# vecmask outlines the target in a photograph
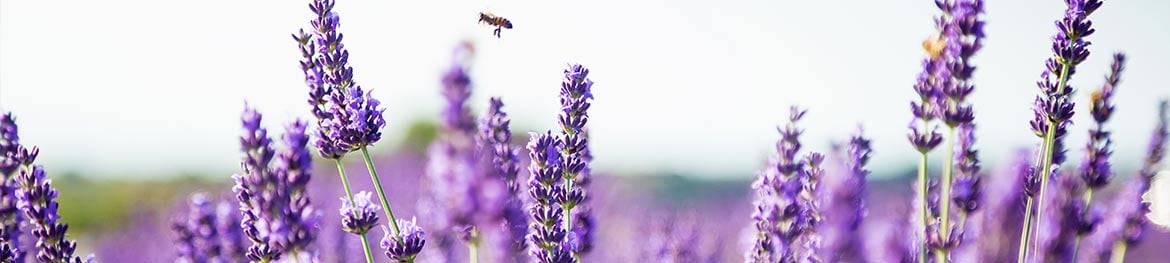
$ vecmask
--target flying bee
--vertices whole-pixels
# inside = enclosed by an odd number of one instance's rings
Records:
[[[924,40],[922,44],[924,49],[929,54],[931,58],[937,58],[941,56],[946,46],[945,39],[940,35]]]
[[[496,27],[493,31],[493,35],[497,36],[499,39],[502,29],[509,29],[513,28],[512,23],[507,19],[503,17],[496,16],[490,13],[484,12],[480,12],[479,22],[487,24]]]

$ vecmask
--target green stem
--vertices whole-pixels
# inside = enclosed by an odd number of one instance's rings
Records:
[[[1030,231],[1033,223],[1031,215],[1032,215],[1033,205],[1034,201],[1032,197],[1026,197],[1026,206],[1024,216],[1024,223],[1023,227],[1021,231],[1021,236],[1019,240],[1019,244],[1017,260],[1018,263],[1024,263],[1027,255],[1028,248],[1027,244],[1030,239]]]
[[[1047,129],[1044,140],[1044,146],[1042,159],[1043,161],[1038,169],[1041,169],[1041,182],[1039,194],[1036,200],[1038,213],[1042,213],[1049,178],[1051,174],[1052,159],[1054,151],[1055,137],[1057,127],[1057,123],[1050,118],[1047,123]],[[1062,63],[1062,68],[1057,87],[1056,95],[1055,99],[1065,99],[1062,94],[1066,86],[1068,78],[1068,73],[1070,66],[1066,63]],[[1044,221],[1037,215],[1034,221],[1036,221],[1035,228],[1042,228]],[[1052,103],[1060,103],[1055,101]]]
[[[918,261],[920,263],[926,263],[928,254],[927,241],[927,228],[929,217],[928,202],[928,187],[927,180],[928,158],[927,153],[922,153],[920,159],[918,170],[919,195],[920,205],[921,223],[919,227],[919,231],[921,236],[919,245],[920,245]]]
[[[384,210],[392,227],[394,236],[400,234],[400,229],[384,191],[370,156],[366,145],[362,145],[360,148],[363,155],[364,160],[369,172],[369,174],[381,201],[385,209]]]
[[[353,198],[353,194],[344,169],[344,166],[341,159],[344,157],[338,157],[335,161],[336,166],[338,170],[339,176],[344,188],[347,198],[352,205],[354,203]],[[365,233],[363,233],[358,235],[360,236],[367,263],[373,263],[374,261],[372,252],[370,247]],[[354,209],[356,212],[356,207]]]
[[[1115,242],[1110,260],[1111,263],[1124,263],[1127,249],[1127,245],[1124,240],[1120,240]]]
[[[479,249],[478,245],[479,243],[479,239],[478,230],[473,227],[470,231],[470,239],[467,244],[469,251],[469,263],[479,263]]]
[[[572,228],[572,213],[573,206],[562,205],[564,209],[564,213],[565,227],[566,233],[571,233],[573,229]],[[565,178],[566,183],[565,184],[565,191],[571,191],[572,187],[572,179]]]
[[[948,140],[945,159],[942,176],[943,182],[942,182],[940,198],[941,203],[941,222],[939,229],[942,238],[950,240],[950,220],[951,196],[954,167],[954,158],[955,148],[956,130],[956,126],[949,126]],[[949,249],[943,248],[938,250],[937,258],[939,263],[944,263],[948,257]]]

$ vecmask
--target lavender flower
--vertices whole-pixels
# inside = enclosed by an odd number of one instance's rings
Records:
[[[1088,131],[1090,140],[1086,147],[1086,154],[1081,166],[1081,177],[1089,188],[1089,191],[1099,189],[1107,185],[1113,174],[1109,160],[1111,153],[1112,141],[1110,137],[1111,132],[1105,129],[1104,124],[1110,119],[1114,109],[1112,101],[1116,86],[1120,81],[1120,75],[1124,67],[1125,55],[1121,53],[1115,53],[1110,73],[1106,77],[1106,83],[1098,90],[1091,93],[1090,106],[1090,113],[1095,122],[1095,126]]]
[[[807,160],[798,156],[801,146],[799,136],[803,131],[796,125],[806,112],[796,107],[792,107],[788,125],[778,129],[782,137],[776,144],[777,154],[770,159],[768,168],[758,174],[753,186],[756,192],[755,209],[752,215],[758,232],[754,245],[746,256],[748,262],[787,262],[815,260],[815,250],[819,237],[812,233],[812,229],[819,220],[819,212],[813,199],[821,172],[818,166],[823,158],[817,153],[810,154]],[[810,247],[807,243],[803,246],[797,242],[802,240],[814,242]]]
[[[517,179],[520,168],[520,162],[517,148],[510,145],[511,138],[510,123],[506,113],[502,111],[503,103],[499,97],[489,99],[490,105],[488,111],[481,122],[481,131],[478,138],[481,149],[489,153],[493,167],[492,172],[498,179],[504,183],[506,192],[502,201],[502,212],[498,220],[502,228],[494,243],[498,255],[497,262],[514,262],[523,260],[521,256],[526,249],[526,243],[523,236],[527,233],[528,221],[519,192],[521,186]]]
[[[25,162],[18,157],[20,147],[19,143],[18,128],[12,113],[5,113],[0,119],[0,262],[24,262],[25,253],[20,248],[21,226],[24,220],[17,206],[16,190],[19,186],[16,177],[16,173]]]
[[[956,176],[953,186],[954,190],[951,194],[952,201],[955,203],[962,217],[967,217],[978,209],[982,198],[981,191],[981,177],[979,174],[981,166],[978,156],[978,151],[973,148],[975,140],[974,130],[975,126],[972,122],[958,126],[958,147],[954,156],[956,164],[955,170]]]
[[[316,236],[317,223],[319,216],[312,206],[308,195],[305,191],[311,177],[312,163],[312,158],[307,148],[309,138],[306,134],[306,122],[297,120],[287,125],[282,139],[286,149],[278,153],[273,171],[276,177],[281,179],[288,192],[288,206],[281,210],[283,219],[288,227],[289,234],[285,243],[286,249],[291,252],[306,251]]]
[[[66,238],[67,224],[57,222],[60,218],[58,211],[58,204],[56,200],[58,193],[51,185],[51,181],[47,177],[44,170],[41,166],[34,166],[21,172],[17,179],[21,187],[17,191],[18,206],[31,223],[32,235],[37,238],[37,246],[39,250],[36,256],[37,260],[43,262],[57,262],[78,263],[83,262],[82,258],[75,256],[76,242]],[[31,163],[31,159],[25,161]]]
[[[871,173],[866,167],[872,152],[870,140],[863,135],[864,131],[859,127],[857,132],[850,138],[844,154],[839,151],[840,147],[835,147],[835,156],[842,160],[845,172],[843,177],[838,184],[829,183],[825,187],[828,193],[825,198],[828,200],[825,209],[826,213],[821,232],[824,237],[824,242],[822,256],[825,260],[830,262],[854,260],[862,258],[860,254],[861,240],[856,234],[867,212],[865,201],[867,176]]]
[[[564,181],[562,168],[561,141],[549,132],[541,134],[531,134],[531,138],[527,146],[530,153],[531,162],[528,168],[530,175],[528,182],[528,192],[531,198],[528,210],[531,217],[527,239],[530,243],[530,255],[538,262],[544,263],[565,262],[566,255],[572,262],[572,258],[566,246],[566,230],[562,227],[564,210],[558,205],[556,196],[563,191],[562,186]]]
[[[186,217],[177,218],[172,225],[172,230],[177,234],[176,246],[178,250],[178,257],[180,262],[219,262],[228,260],[222,254],[222,242],[217,224],[217,217],[207,196],[203,193],[196,193],[190,198],[189,213]]]
[[[314,30],[312,37],[302,31],[299,35],[294,35],[294,39],[300,43],[303,59],[300,63],[310,90],[309,104],[313,107],[312,111],[318,120],[318,136],[316,144],[322,156],[332,159],[337,159],[347,153],[376,142],[381,139],[381,129],[386,125],[383,116],[384,109],[379,108],[380,102],[362,89],[353,79],[353,70],[348,63],[349,54],[342,42],[343,36],[338,30],[339,18],[333,10],[335,2],[331,0],[316,0],[308,6],[317,16],[310,22]],[[316,40],[313,44],[309,39]]]
[[[1037,97],[1034,104],[1034,118],[1030,124],[1035,134],[1043,139],[1038,166],[1034,169],[1039,172],[1039,193],[1037,197],[1029,200],[1029,207],[1036,201],[1037,211],[1044,211],[1045,198],[1048,182],[1055,169],[1059,168],[1065,158],[1063,138],[1067,132],[1066,127],[1070,125],[1074,104],[1069,97],[1075,89],[1067,83],[1075,71],[1076,66],[1087,58],[1089,54],[1088,47],[1090,42],[1083,40],[1095,31],[1087,17],[1103,4],[1100,0],[1068,0],[1065,15],[1062,19],[1056,21],[1058,32],[1053,38],[1052,50],[1055,55],[1046,61],[1046,69],[1041,75],[1042,81],[1036,82],[1041,92]],[[1021,239],[1021,244],[1030,240],[1029,235],[1033,230],[1031,211],[1026,211],[1027,217]],[[1035,228],[1044,228],[1044,219],[1036,217]],[[1028,255],[1026,246],[1021,245],[1020,257]]]
[[[242,217],[240,225],[244,233],[252,243],[248,249],[246,256],[253,261],[269,261],[279,259],[282,254],[280,241],[287,232],[287,228],[280,219],[276,218],[287,197],[280,187],[271,187],[280,183],[267,168],[275,154],[266,130],[261,127],[261,115],[247,106],[241,118],[245,133],[241,137],[241,150],[246,154],[242,165],[245,174],[232,175],[235,182],[233,189],[240,204],[240,210]]]
[[[694,223],[689,221],[679,222],[674,222],[677,221],[668,219],[657,222],[652,227],[652,232],[647,235],[648,237],[644,254],[640,260],[644,262],[679,263],[697,263],[701,262],[701,257],[698,250],[699,240],[699,229]]]
[[[564,179],[568,182],[562,192],[558,194],[557,201],[566,212],[567,227],[578,243],[572,252],[576,257],[586,253],[592,248],[592,233],[591,214],[586,202],[587,198],[585,185],[589,180],[588,169],[591,158],[587,149],[589,144],[585,128],[589,118],[587,111],[590,107],[593,96],[591,89],[593,82],[588,76],[589,70],[580,64],[570,64],[568,69],[564,70],[564,77],[560,94],[561,110],[558,120],[562,130],[561,141],[562,161],[561,168],[564,172]]]
[[[216,213],[217,231],[221,239],[222,254],[224,258],[231,260],[242,260],[245,256],[246,251],[243,244],[243,237],[238,223],[241,220],[235,208],[231,206],[228,202],[220,202],[216,208]]]
[[[415,218],[409,221],[399,220],[398,224],[401,228],[401,232],[396,235],[392,235],[389,229],[383,225],[384,236],[380,243],[381,248],[386,249],[385,255],[395,262],[406,263],[413,262],[418,253],[420,253],[425,244],[425,231],[417,225]]]
[[[381,206],[374,204],[371,200],[372,192],[362,191],[353,195],[352,204],[349,199],[341,198],[342,205],[339,210],[342,218],[342,226],[344,231],[360,235],[364,235],[366,233],[377,224],[378,220],[377,212],[381,209]]]
[[[1121,250],[1113,251],[1105,249],[1102,257],[1113,256],[1112,262],[1118,262],[1125,257],[1125,249],[1140,243],[1144,235],[1145,229],[1149,223],[1145,216],[1149,211],[1150,204],[1143,202],[1142,195],[1148,191],[1152,180],[1164,155],[1167,140],[1170,136],[1170,100],[1162,100],[1159,106],[1158,123],[1151,137],[1146,155],[1137,177],[1131,179],[1114,199],[1110,214],[1115,215],[1107,218],[1100,228],[1106,242],[1101,242],[1106,246],[1110,245]]]

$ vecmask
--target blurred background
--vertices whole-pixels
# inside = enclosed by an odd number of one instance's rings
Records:
[[[921,42],[935,34],[932,19],[938,12],[932,1],[656,1],[386,1],[342,0],[336,4],[356,81],[387,105],[385,137],[374,153],[398,184],[421,176],[425,148],[435,136],[435,122],[444,101],[439,94],[439,75],[452,62],[452,48],[465,39],[475,43],[472,108],[478,115],[486,109],[488,96],[503,96],[516,135],[555,128],[561,72],[567,62],[590,66],[596,98],[589,123],[596,169],[607,177],[598,187],[618,197],[633,191],[648,200],[659,200],[666,213],[712,214],[711,207],[733,210],[724,222],[747,225],[749,182],[772,151],[790,104],[808,108],[804,140],[809,150],[827,152],[861,125],[874,142],[870,198],[905,204],[917,156],[905,139],[913,84],[924,55]],[[297,47],[290,34],[309,26],[308,1],[5,1],[0,2],[0,110],[15,112],[23,143],[43,149],[38,161],[46,166],[61,192],[63,218],[84,238],[98,240],[118,233],[138,215],[154,214],[160,221],[192,191],[227,193],[230,175],[238,170],[239,116],[245,101],[265,114],[268,127],[309,116]],[[1032,117],[1031,104],[1055,28],[1052,23],[1064,12],[1063,1],[990,1],[986,1],[987,40],[974,62],[976,91],[969,99],[975,107],[981,157],[989,175],[1008,168],[1018,152],[1039,142],[1026,124]],[[1154,0],[1109,1],[1092,18],[1097,31],[1091,38],[1093,54],[1072,80],[1078,104],[1088,101],[1088,91],[1101,85],[1114,51],[1130,55],[1116,98],[1117,112],[1109,125],[1114,129],[1114,165],[1122,181],[1136,172],[1155,122],[1157,99],[1170,96],[1170,87],[1162,78],[1170,69],[1170,2]],[[496,37],[475,19],[484,10],[510,19],[516,27]],[[1080,160],[1086,125],[1074,125],[1068,138],[1071,160]],[[321,168],[315,183],[326,184],[335,177]],[[1087,115],[1078,113],[1074,123],[1089,123]],[[412,202],[414,195],[401,193],[394,198]]]

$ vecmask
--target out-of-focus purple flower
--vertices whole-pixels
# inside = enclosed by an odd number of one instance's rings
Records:
[[[319,216],[311,204],[306,188],[311,178],[312,158],[307,148],[309,139],[306,133],[306,122],[297,120],[286,126],[284,135],[282,137],[285,149],[277,154],[273,171],[284,183],[289,195],[288,206],[281,211],[283,215],[281,217],[289,228],[288,238],[284,245],[287,251],[307,251],[316,236],[316,230]]]
[[[592,88],[593,82],[588,76],[590,70],[579,64],[570,64],[564,72],[564,77],[560,93],[561,113],[558,119],[562,132],[560,137],[563,157],[561,167],[564,173],[564,179],[568,181],[567,185],[557,197],[557,201],[567,213],[565,219],[570,221],[577,245],[572,252],[576,257],[588,253],[592,247],[592,222],[586,186],[590,179],[588,173],[592,155],[588,152],[589,140],[586,127],[589,117],[587,112],[593,99]]]
[[[336,159],[351,151],[377,142],[381,137],[381,129],[386,125],[383,116],[384,108],[379,108],[380,102],[362,89],[353,79],[353,69],[348,63],[349,54],[342,42],[344,36],[338,31],[339,17],[333,10],[335,4],[334,0],[315,0],[308,6],[316,16],[311,22],[314,31],[312,35],[302,33],[293,37],[300,44],[303,59],[300,63],[309,89],[309,103],[318,122],[317,147],[323,157]]]
[[[20,248],[21,226],[24,220],[17,206],[16,190],[19,186],[16,179],[17,172],[25,161],[19,159],[19,141],[18,128],[12,113],[5,113],[0,118],[0,262],[7,260],[14,262],[24,262],[25,253]]]
[[[641,262],[684,263],[697,263],[701,262],[702,258],[699,253],[698,249],[700,241],[698,237],[700,230],[693,222],[688,221],[678,222],[674,219],[667,219],[665,220],[659,220],[651,223],[651,233],[647,234],[648,239],[646,241],[644,251],[642,251]]]
[[[782,137],[776,144],[776,153],[769,161],[767,169],[758,173],[753,188],[756,193],[754,204],[756,208],[752,215],[758,233],[752,248],[748,251],[745,257],[747,262],[785,262],[815,260],[815,251],[819,238],[812,229],[819,220],[819,214],[814,197],[821,172],[819,166],[824,157],[814,152],[804,159],[798,156],[801,145],[798,137],[803,131],[796,125],[806,112],[796,107],[792,107],[788,125],[778,129]],[[799,241],[813,239],[814,245],[797,243]]]
[[[1087,212],[1080,195],[1084,190],[1083,182],[1077,177],[1070,174],[1063,174],[1050,181],[1055,190],[1052,195],[1047,195],[1044,201],[1052,205],[1046,206],[1044,210],[1039,211],[1041,219],[1050,223],[1040,226],[1037,230],[1036,235],[1038,247],[1035,252],[1039,255],[1036,259],[1045,262],[1071,262],[1074,256],[1075,242],[1078,236],[1091,232],[1099,219],[1099,214]]]
[[[950,197],[960,211],[966,216],[976,211],[979,207],[982,199],[981,188],[981,178],[980,173],[981,165],[978,156],[978,150],[974,149],[975,135],[975,123],[966,123],[957,127],[958,137],[958,147],[955,151],[955,178],[952,186],[953,190]]]
[[[509,127],[510,121],[506,113],[502,110],[503,102],[499,97],[489,99],[489,108],[481,122],[481,131],[478,138],[480,148],[488,153],[492,167],[491,171],[496,180],[503,182],[506,191],[498,201],[503,203],[498,204],[502,209],[496,224],[499,228],[493,242],[498,262],[511,262],[522,261],[526,245],[524,238],[528,227],[527,215],[523,207],[523,202],[519,193],[521,186],[517,179],[520,168],[518,149],[510,144],[512,134]]]
[[[362,191],[353,195],[352,203],[344,197],[341,198],[342,205],[339,211],[342,217],[342,222],[343,230],[347,232],[362,235],[366,233],[378,223],[378,218],[377,213],[382,208],[371,200],[372,192]]]
[[[43,262],[57,262],[78,263],[83,262],[82,258],[74,255],[77,243],[66,238],[67,224],[57,222],[60,218],[57,201],[58,191],[51,186],[51,180],[47,178],[44,169],[40,166],[32,166],[31,169],[22,170],[17,178],[20,187],[17,191],[18,208],[23,212],[31,226],[31,233],[37,240],[38,253],[36,255],[37,260]]]
[[[867,177],[871,173],[866,167],[872,152],[871,143],[869,139],[865,137],[863,130],[859,127],[857,132],[850,139],[843,154],[836,150],[835,156],[843,161],[844,171],[837,184],[827,183],[825,187],[827,193],[825,197],[827,201],[824,210],[826,214],[820,232],[824,238],[823,250],[821,254],[822,258],[830,262],[861,259],[861,241],[857,232],[867,212],[865,202]]]
[[[1144,235],[1145,229],[1149,223],[1146,215],[1149,211],[1150,204],[1143,202],[1142,195],[1149,190],[1151,182],[1156,172],[1157,167],[1164,157],[1165,148],[1167,144],[1167,139],[1170,135],[1170,101],[1162,100],[1159,106],[1158,123],[1151,137],[1143,164],[1136,177],[1132,178],[1123,187],[1121,192],[1113,199],[1110,212],[1113,216],[1107,217],[1100,227],[1100,231],[1103,239],[1100,246],[1110,246],[1114,245],[1133,246],[1140,243]],[[1110,255],[1111,251],[1104,248],[1102,258],[1111,256],[1124,258],[1125,255]]]
[[[910,122],[909,128],[910,132],[908,138],[914,148],[921,153],[927,153],[931,151],[941,143],[943,139],[942,135],[937,132],[937,127],[932,127],[927,131],[923,130],[918,120]]]
[[[241,219],[240,224],[244,234],[252,243],[245,255],[251,260],[262,261],[279,259],[282,254],[287,252],[289,238],[292,230],[295,226],[291,226],[286,215],[293,213],[289,209],[291,191],[286,173],[276,171],[269,166],[276,154],[273,149],[266,129],[261,126],[262,116],[253,109],[246,107],[241,119],[245,133],[241,137],[241,150],[245,156],[242,163],[243,173],[232,176],[235,182],[233,189],[240,204]]]
[[[385,250],[385,255],[395,262],[404,263],[413,262],[415,258],[422,250],[425,244],[425,233],[423,229],[417,225],[415,218],[413,218],[409,221],[398,219],[398,224],[402,230],[397,235],[393,235],[389,229],[383,225],[384,236],[380,243],[381,248]]]
[[[561,141],[549,132],[541,134],[531,134],[527,147],[531,160],[528,168],[530,175],[528,182],[528,192],[531,197],[528,210],[531,217],[527,239],[530,243],[529,254],[539,263],[566,262],[566,256],[571,263],[572,259],[567,243],[567,232],[563,226],[564,211],[558,204],[555,195],[562,191],[564,181],[562,168]]]
[[[230,203],[222,202],[216,206],[216,214],[217,230],[221,239],[222,254],[225,259],[239,261],[237,260],[244,260],[246,251],[243,242],[243,238],[239,224],[240,220],[239,215],[234,207]]]
[[[203,193],[197,193],[191,196],[188,214],[184,217],[176,218],[172,225],[172,229],[177,235],[176,244],[179,260],[183,262],[218,262],[230,260],[222,255],[222,240],[220,236],[216,214],[208,197]]]
[[[1089,141],[1087,145],[1084,159],[1081,165],[1080,173],[1081,177],[1085,182],[1089,190],[1095,190],[1106,186],[1113,175],[1109,158],[1112,153],[1112,148],[1111,132],[1105,129],[1105,124],[1111,117],[1114,107],[1112,100],[1116,87],[1120,81],[1120,75],[1124,67],[1125,55],[1121,53],[1115,53],[1110,73],[1106,77],[1106,82],[1100,89],[1093,92],[1090,97],[1090,112],[1095,122],[1095,126],[1089,129]]]

